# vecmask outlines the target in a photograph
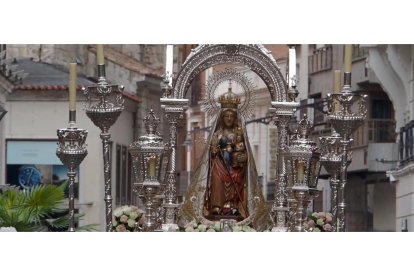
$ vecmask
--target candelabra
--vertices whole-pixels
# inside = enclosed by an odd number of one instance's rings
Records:
[[[288,148],[288,154],[290,161],[290,166],[293,185],[292,186],[291,191],[296,202],[296,206],[293,231],[300,232],[305,232],[304,224],[308,202],[310,200],[316,196],[318,192],[316,188],[321,167],[320,160],[320,153],[317,148],[315,143],[308,139],[308,132],[313,127],[311,122],[307,120],[307,116],[305,115],[298,125],[298,132],[297,137],[291,141],[291,143]]]
[[[157,131],[157,127],[160,121],[155,115],[152,108],[149,113],[144,119],[147,134],[142,136],[130,145],[129,150],[132,158],[134,177],[134,192],[143,199],[145,206],[145,218],[144,231],[161,231],[160,208],[163,198],[165,187],[167,172],[171,151],[169,144],[165,144]]]
[[[105,75],[105,64],[98,64],[98,84],[94,86],[90,86],[86,88],[82,88],[87,99],[85,106],[85,110],[87,115],[97,127],[101,129],[100,137],[102,141],[103,147],[104,176],[105,196],[104,200],[106,205],[106,231],[109,232],[112,230],[112,204],[111,181],[111,166],[109,142],[111,136],[109,132],[110,127],[114,124],[124,108],[122,94],[124,87],[117,85],[111,85],[107,83]]]
[[[75,171],[87,154],[86,143],[87,131],[82,129],[78,129],[75,125],[75,111],[70,111],[70,120],[69,127],[64,129],[57,129],[58,142],[58,146],[56,152],[56,154],[63,164],[68,167],[69,187],[69,225],[68,232],[75,232],[74,205],[74,186],[76,173]]]
[[[345,200],[345,189],[347,182],[347,168],[350,163],[348,159],[350,157],[349,150],[353,140],[349,137],[365,120],[367,111],[366,106],[366,99],[367,95],[355,93],[351,91],[351,72],[344,72],[344,85],[341,93],[336,93],[328,94],[328,120],[336,131],[340,134],[341,138],[338,143],[339,143],[341,149],[340,176],[340,182],[338,190],[338,196],[336,229],[340,232],[346,231],[345,214],[346,203]]]

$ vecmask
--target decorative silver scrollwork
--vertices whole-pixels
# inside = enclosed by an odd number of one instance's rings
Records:
[[[201,45],[192,51],[192,52],[186,60],[176,78],[173,84],[173,91],[172,98],[183,99],[188,88],[194,78],[201,72],[208,68],[221,64],[240,63],[248,67],[259,75],[265,83],[269,90],[273,101],[287,101],[288,96],[286,88],[286,83],[282,74],[275,60],[268,50],[261,45],[246,45],[242,44],[238,45],[230,44],[216,44],[214,45]]]

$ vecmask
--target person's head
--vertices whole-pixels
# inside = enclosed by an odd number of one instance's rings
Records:
[[[237,118],[237,114],[235,110],[229,109],[227,109],[222,112],[222,121],[223,127],[229,128],[234,126],[236,124]]]

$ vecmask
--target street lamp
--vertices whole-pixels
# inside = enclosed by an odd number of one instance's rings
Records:
[[[139,137],[138,141],[133,142],[129,147],[129,151],[132,157],[134,180],[133,189],[136,194],[143,199],[145,206],[145,218],[144,231],[152,232],[158,230],[161,222],[159,208],[161,204],[166,184],[167,172],[171,151],[169,144],[165,144],[159,135],[157,129],[160,119],[156,117],[152,108],[149,113],[144,119],[147,134]]]

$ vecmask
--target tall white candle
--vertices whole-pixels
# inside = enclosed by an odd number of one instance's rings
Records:
[[[304,162],[301,160],[296,160],[298,161],[297,164],[297,182],[299,183],[303,183],[304,181]]]
[[[335,70],[334,73],[334,93],[339,93],[341,88],[341,71],[339,70]]]
[[[173,45],[171,44],[167,44],[166,49],[166,62],[165,73],[169,80],[170,85],[172,82],[171,73],[172,75],[173,69]]]
[[[288,85],[289,87],[296,86],[295,80],[294,82],[293,79],[294,77],[296,80],[296,53],[295,48],[289,48],[289,64]]]
[[[150,179],[154,179],[156,175],[156,158],[157,157],[153,156],[149,158],[149,175]]]
[[[346,45],[345,46],[344,69],[345,72],[351,72],[352,66],[352,46],[353,48],[352,44],[348,44]]]
[[[102,44],[98,44],[96,45],[97,55],[96,53],[97,59],[97,64],[99,65],[103,65],[105,64],[104,57],[104,53],[103,46]]]

